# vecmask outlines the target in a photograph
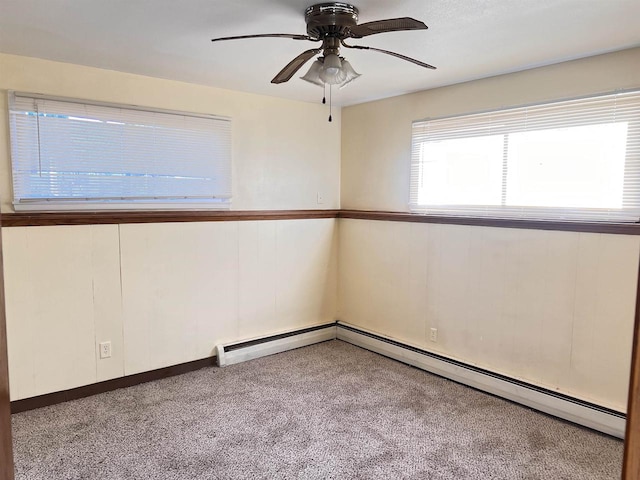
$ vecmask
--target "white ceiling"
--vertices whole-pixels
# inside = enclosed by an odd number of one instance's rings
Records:
[[[303,10],[315,0],[2,0],[0,8],[0,52],[17,54],[306,101],[318,101],[322,90],[297,78],[306,72],[307,65],[288,83],[277,85],[270,84],[271,78],[296,55],[317,44],[310,42],[271,38],[210,43],[212,37],[261,33],[306,33]],[[386,33],[351,42],[398,52],[437,66],[437,71],[428,70],[390,56],[368,51],[347,51],[343,53],[362,77],[333,97],[335,102],[347,105],[632,47],[640,45],[640,0],[352,0],[360,12],[360,23],[387,18],[410,16],[425,22],[430,30]]]

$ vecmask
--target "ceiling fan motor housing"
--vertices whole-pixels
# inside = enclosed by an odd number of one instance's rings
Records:
[[[307,26],[307,33],[310,37],[318,39],[324,39],[328,37],[346,38],[351,27],[357,26],[358,12],[357,8],[350,4],[338,2],[318,4],[308,7],[306,11],[305,18]]]

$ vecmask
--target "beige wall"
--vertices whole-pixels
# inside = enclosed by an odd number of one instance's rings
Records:
[[[639,237],[462,226],[410,224],[343,219],[339,220],[339,319],[475,365],[621,410],[625,411],[640,241]],[[640,48],[630,50],[422,92],[346,108],[342,112],[343,131],[341,169],[342,209],[408,211],[411,135],[412,120],[459,114],[640,86]],[[438,328],[438,343],[430,342],[426,337],[430,328]]]
[[[32,58],[0,54],[0,110],[6,112],[7,104],[6,90],[45,94],[226,116],[232,117],[233,196],[232,210],[339,208],[340,131],[341,125],[339,112],[335,115],[332,123],[327,122],[326,108],[321,105],[231,91],[197,85]],[[7,115],[0,116],[0,200],[3,213],[11,210],[11,185]],[[318,191],[324,196],[324,203],[318,206],[317,199]]]
[[[15,400],[211,356],[215,345],[270,334],[335,320],[337,290],[335,219],[279,221],[3,228],[11,396]],[[43,60],[0,54],[0,110],[7,110],[6,90],[12,90],[220,115],[232,117],[234,184],[232,210],[337,208],[339,204],[340,113],[331,124],[326,121],[326,109],[320,105],[304,103]],[[7,115],[0,115],[0,200],[3,213],[12,211]],[[100,361],[97,346],[102,341],[112,341],[113,358]],[[317,204],[317,194],[324,196],[324,204]]]
[[[640,86],[640,48],[618,52],[441,88],[349,107],[342,109],[341,207],[345,209],[408,211],[411,144],[411,122],[416,120],[461,114],[538,102],[586,95]]]

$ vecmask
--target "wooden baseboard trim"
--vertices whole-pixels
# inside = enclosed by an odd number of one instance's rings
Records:
[[[96,383],[67,390],[14,401],[11,402],[11,413],[13,414],[57,404],[115,390],[170,377],[216,365],[216,356],[206,358],[188,362],[158,369]]]
[[[13,414],[57,404],[115,390],[170,377],[186,373],[207,367],[215,366],[217,359],[215,355],[206,358],[140,373],[117,378],[67,390],[42,395],[14,401],[11,402],[11,413]],[[302,335],[333,327],[335,327],[336,322],[326,323],[292,331],[228,345],[225,347],[225,351],[232,351],[295,336]]]

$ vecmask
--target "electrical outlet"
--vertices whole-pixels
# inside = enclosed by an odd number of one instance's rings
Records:
[[[324,202],[324,195],[320,192],[318,192],[317,195],[317,204],[323,204]]]
[[[430,334],[429,338],[431,342],[437,342],[438,335],[438,331],[437,328],[431,328],[430,330]]]
[[[111,342],[110,341],[106,342],[99,343],[99,345],[100,359],[104,359],[109,358],[112,356]]]

